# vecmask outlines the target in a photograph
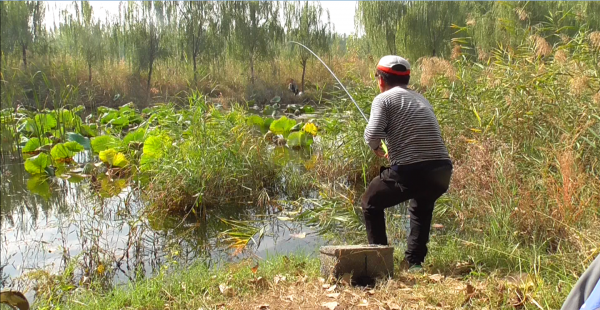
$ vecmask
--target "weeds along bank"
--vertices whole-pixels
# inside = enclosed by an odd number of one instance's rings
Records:
[[[297,83],[300,78],[297,64],[291,59],[276,58],[269,61],[261,61],[256,64],[256,79],[252,84],[242,63],[234,60],[228,60],[216,65],[199,68],[198,77],[194,81],[194,73],[184,63],[180,64],[171,60],[158,60],[154,68],[151,88],[147,90],[145,73],[136,73],[126,62],[108,62],[94,69],[94,78],[91,82],[87,80],[88,69],[82,61],[72,57],[63,57],[49,61],[38,59],[32,60],[29,66],[24,68],[15,60],[4,60],[2,67],[2,88],[0,92],[3,108],[21,106],[35,108],[59,108],[65,106],[82,105],[92,111],[101,106],[116,107],[132,101],[142,108],[156,103],[169,102],[185,105],[188,96],[192,95],[191,90],[199,91],[208,97],[210,101],[228,106],[237,103],[249,102],[260,105],[268,104],[271,98],[279,96],[295,103],[302,102],[288,90],[288,79],[294,79]],[[306,83],[303,97],[318,105],[333,88],[333,81],[326,69],[315,60],[307,62]],[[366,59],[339,57],[328,58],[329,65],[347,83],[360,76],[367,76],[375,63]]]

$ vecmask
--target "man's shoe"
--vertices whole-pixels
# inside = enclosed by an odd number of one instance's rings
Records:
[[[408,269],[408,273],[422,273],[424,270],[421,264],[412,264]]]

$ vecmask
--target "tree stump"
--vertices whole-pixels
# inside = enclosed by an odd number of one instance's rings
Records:
[[[377,278],[393,277],[393,247],[389,246],[371,245],[344,245],[342,246],[324,246],[320,248],[321,273],[324,278],[332,277],[338,279],[346,274],[352,274],[351,279],[353,283],[361,285],[369,285],[374,283]]]

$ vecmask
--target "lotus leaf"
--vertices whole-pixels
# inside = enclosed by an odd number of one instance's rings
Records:
[[[28,158],[25,162],[24,166],[26,171],[31,174],[33,175],[40,174],[44,173],[46,168],[51,165],[51,160],[50,156],[45,153],[41,153],[36,156]]]
[[[282,134],[285,138],[290,131],[296,124],[296,121],[292,119],[288,119],[287,117],[283,116],[277,120],[273,121],[270,125],[269,129],[273,132],[277,134]]]
[[[91,144],[90,139],[86,138],[79,134],[70,132],[71,133],[67,133],[67,140],[70,141],[74,141],[80,144],[86,150],[91,150]]]
[[[117,149],[121,145],[121,141],[117,138],[112,136],[103,135],[105,136],[101,136],[93,138],[92,137],[91,144],[92,148],[95,153],[98,153],[102,151],[110,148],[114,148]]]
[[[100,152],[99,155],[100,160],[108,164],[112,167],[117,167],[122,168],[128,165],[129,163],[124,154],[116,151],[116,150],[111,148]]]

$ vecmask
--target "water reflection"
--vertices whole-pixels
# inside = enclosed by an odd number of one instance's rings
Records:
[[[1,289],[15,289],[26,292],[26,296],[32,301],[35,293],[27,276],[30,271],[44,270],[52,274],[62,273],[67,267],[75,267],[74,283],[84,285],[92,279],[103,278],[110,286],[150,276],[162,268],[177,268],[202,259],[212,264],[239,259],[251,255],[262,257],[274,253],[288,253],[303,250],[311,253],[322,241],[301,224],[280,221],[270,215],[278,211],[271,208],[256,208],[224,207],[208,210],[205,222],[194,216],[169,218],[161,215],[146,214],[142,193],[117,179],[104,178],[92,183],[86,180],[75,183],[59,178],[44,178],[32,177],[23,170],[22,159],[17,156],[5,156],[0,168],[2,173],[0,219],[2,235],[0,249]],[[265,233],[254,238],[257,244],[251,244],[250,252],[234,257],[218,237],[221,232],[231,228],[222,219],[242,221],[252,220]],[[89,154],[75,160],[80,163],[90,160]],[[305,233],[301,238],[291,235]],[[101,184],[99,189],[92,184]]]

